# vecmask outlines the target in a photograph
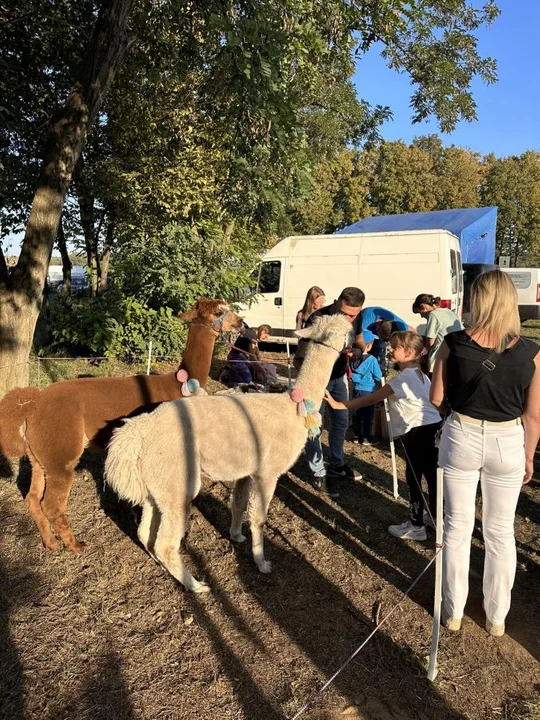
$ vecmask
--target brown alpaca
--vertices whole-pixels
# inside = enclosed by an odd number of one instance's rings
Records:
[[[123,418],[152,410],[162,402],[182,398],[181,384],[177,378],[177,372],[168,374],[102,378],[82,378],[57,382],[41,390],[34,388],[18,388],[6,394],[0,401],[0,453],[9,458],[29,457],[32,465],[31,487],[24,501],[37,525],[45,547],[54,550],[60,547],[54,532],[59,535],[66,548],[78,554],[86,547],[75,538],[67,516],[68,499],[74,480],[74,471],[85,448],[104,452],[113,430]],[[186,348],[179,369],[186,370],[190,379],[197,379],[204,389],[208,377],[215,341],[220,331],[239,329],[243,322],[223,301],[199,299],[193,310],[179,316],[182,320],[191,321]]]

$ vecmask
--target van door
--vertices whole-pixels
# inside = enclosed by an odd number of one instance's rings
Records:
[[[462,259],[460,250],[456,250],[457,267],[458,275],[458,290],[457,307],[456,312],[459,317],[461,317],[463,312],[464,298],[464,275],[462,263]]]
[[[264,323],[270,324],[272,331],[272,336],[277,338],[284,337],[284,297],[286,266],[286,258],[271,258],[260,263],[256,297],[249,309],[244,315],[246,320],[251,327],[257,327]]]

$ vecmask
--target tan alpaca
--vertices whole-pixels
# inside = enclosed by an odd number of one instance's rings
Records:
[[[182,397],[181,384],[174,373],[121,377],[82,378],[57,382],[40,391],[36,388],[18,388],[6,394],[0,401],[0,453],[9,459],[28,455],[32,465],[32,481],[25,502],[40,532],[44,546],[53,550],[59,547],[55,531],[68,549],[78,554],[86,547],[75,538],[67,514],[67,504],[75,476],[74,470],[85,448],[103,452],[120,419],[134,414],[153,410],[159,403]],[[220,329],[228,330],[241,328],[242,321],[223,301],[200,298],[193,309],[180,316],[182,320],[191,321],[186,348],[179,369],[183,369],[204,388],[208,377],[215,341]]]
[[[208,586],[196,580],[184,566],[178,549],[186,530],[191,502],[200,490],[202,474],[223,482],[236,482],[232,499],[231,539],[242,542],[242,520],[249,498],[253,557],[260,571],[267,574],[272,569],[263,552],[263,527],[278,478],[291,467],[304,447],[308,433],[304,418],[298,414],[298,406],[288,394],[249,394],[238,396],[193,397],[186,402],[167,402],[148,415],[128,419],[123,426],[115,431],[109,447],[104,476],[119,496],[144,507],[138,533],[139,539],[148,550],[186,589],[201,593],[209,590]],[[345,346],[350,323],[340,315],[319,317],[312,326],[296,333],[300,337],[311,339],[295,388],[303,392],[304,398],[312,400],[318,410],[335,361]]]

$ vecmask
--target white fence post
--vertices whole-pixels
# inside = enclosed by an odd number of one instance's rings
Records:
[[[289,391],[291,390],[292,386],[292,380],[291,359],[289,342],[287,339],[286,343],[287,355],[288,381],[288,387]]]
[[[395,448],[392,424],[389,411],[388,400],[385,398],[383,402],[389,437],[392,465],[393,487],[393,495],[396,500],[399,496],[398,485],[397,469]],[[381,380],[381,386],[386,385],[384,374]]]
[[[441,615],[442,587],[442,556],[443,534],[443,478],[444,474],[442,469],[438,467],[437,474],[437,496],[436,519],[436,549],[437,553],[435,569],[435,586],[432,640],[428,673],[428,679],[433,682],[438,674],[437,661]]]
[[[150,373],[151,360],[152,352],[152,341],[150,338],[148,345],[148,352],[147,367],[146,374],[149,375]]]

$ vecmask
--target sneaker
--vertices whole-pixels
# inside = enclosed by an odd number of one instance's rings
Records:
[[[494,637],[500,637],[504,635],[505,631],[505,623],[497,624],[493,624],[490,620],[486,619],[485,627],[487,632]]]
[[[323,494],[325,494],[332,498],[339,497],[339,492],[332,481],[325,476],[314,476],[311,481],[312,486],[317,490]]]
[[[427,534],[425,526],[413,526],[410,520],[403,523],[389,526],[388,531],[392,536],[404,539],[408,539],[418,541],[423,541],[427,540]]]
[[[461,629],[462,619],[460,618],[453,618],[448,616],[443,609],[441,615],[441,619],[442,625],[452,632],[457,632]]]
[[[426,512],[424,512],[423,516],[423,520],[424,526],[431,529],[435,531],[436,530],[436,526],[430,515]]]
[[[362,480],[363,477],[362,474],[345,464],[339,467],[328,466],[328,473],[333,476],[358,481]]]
[[[354,437],[352,441],[353,444],[363,444],[363,442],[360,438]]]

